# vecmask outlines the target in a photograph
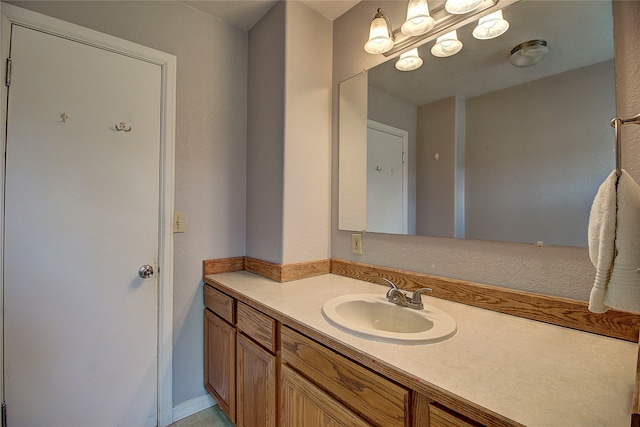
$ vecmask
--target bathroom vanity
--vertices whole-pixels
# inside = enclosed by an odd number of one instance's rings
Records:
[[[413,345],[383,342],[357,336],[330,324],[321,312],[324,302],[341,295],[358,294],[385,294],[387,287],[334,274],[327,274],[281,283],[244,271],[204,275],[205,319],[205,385],[236,426],[302,426],[323,425],[368,426],[593,426],[629,426],[636,369],[637,345],[631,342],[615,339],[469,306],[425,295],[424,302],[449,314],[457,323],[457,333],[444,341]]]

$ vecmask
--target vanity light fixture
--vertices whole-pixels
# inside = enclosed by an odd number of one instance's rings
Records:
[[[529,40],[531,41],[524,42],[516,46],[511,50],[510,63],[517,67],[527,67],[535,65],[542,61],[549,51],[546,40]]]
[[[503,17],[502,10],[498,10],[479,19],[478,24],[472,34],[477,39],[486,40],[495,38],[505,33],[509,27],[509,23]]]
[[[378,8],[375,16],[371,23],[369,38],[364,47],[365,51],[372,54],[384,53],[390,50],[394,45],[391,23],[387,15],[383,12],[381,8]]]
[[[423,64],[423,60],[419,56],[417,47],[410,50],[400,55],[399,59],[395,65],[396,69],[403,71],[410,71],[414,70],[418,68]]]
[[[452,14],[465,14],[470,12],[478,8],[482,4],[484,0],[446,0],[445,7],[446,11]]]
[[[485,27],[498,28],[504,25],[510,25],[503,19],[489,23],[491,13],[502,9],[502,3],[509,3],[515,0],[448,0],[429,10],[427,0],[407,0],[407,18],[401,27],[394,30],[387,15],[379,7],[374,18],[371,22],[368,41],[364,45],[365,51],[372,54],[382,54],[388,57],[393,56],[434,39],[439,35],[447,34],[476,19],[481,16],[489,14],[483,21]],[[459,51],[462,45],[457,39],[447,43],[456,49],[437,47],[435,55],[449,56]]]
[[[407,17],[401,28],[402,33],[408,36],[416,36],[421,35],[431,30],[435,24],[434,18],[430,16],[427,0],[409,0],[407,10]]]
[[[437,38],[436,44],[432,47],[431,52],[434,56],[439,57],[448,57],[456,54],[462,49],[463,45],[457,38],[457,32],[458,31],[454,30],[446,34]]]

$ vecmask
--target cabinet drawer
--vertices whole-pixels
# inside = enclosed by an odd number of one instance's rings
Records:
[[[277,324],[276,320],[241,302],[238,302],[237,311],[237,328],[241,331],[274,354],[276,349]]]
[[[433,404],[429,404],[429,427],[481,427],[482,425],[474,422],[460,415]]]
[[[223,319],[231,324],[235,324],[235,299],[210,286],[205,284],[203,288],[205,306],[215,313]]]
[[[409,391],[355,363],[339,355],[310,339],[284,326],[281,329],[281,341],[282,361],[295,369],[321,388],[374,425],[388,427],[394,426],[401,427],[408,424],[408,418],[405,422],[405,412],[409,398]]]

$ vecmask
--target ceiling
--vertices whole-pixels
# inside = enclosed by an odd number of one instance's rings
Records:
[[[184,0],[182,2],[194,8],[206,13],[217,17],[244,31],[248,31],[276,4],[278,0]],[[357,4],[361,0],[299,0],[328,19],[332,21]]]

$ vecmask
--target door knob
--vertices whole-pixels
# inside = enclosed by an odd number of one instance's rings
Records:
[[[145,265],[141,266],[138,272],[139,276],[144,279],[150,278],[154,275],[154,270],[152,266],[150,265]]]

